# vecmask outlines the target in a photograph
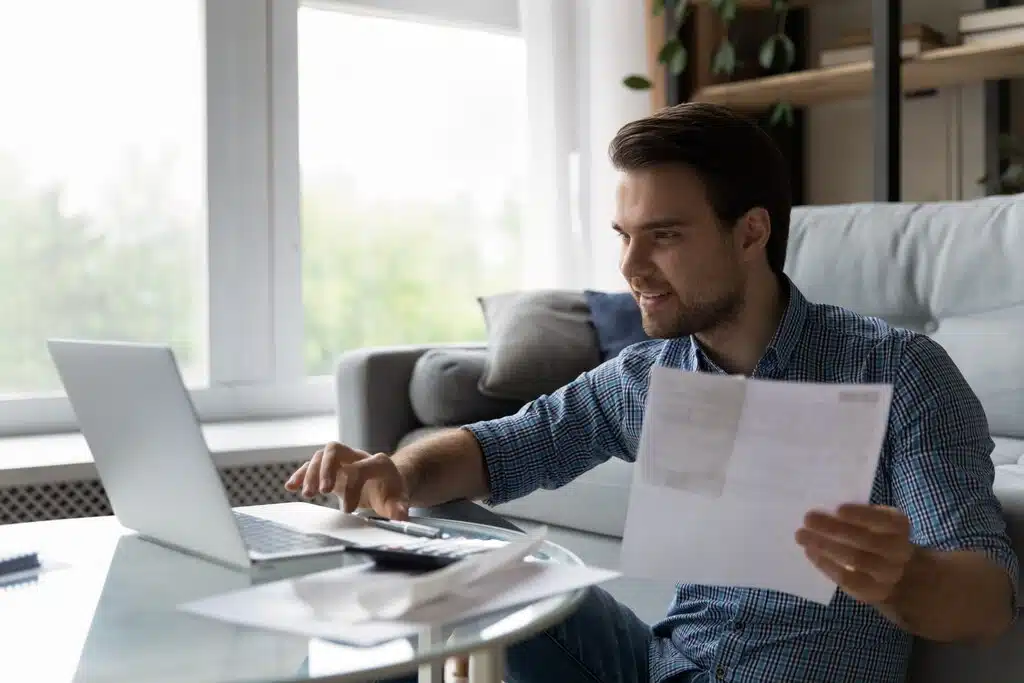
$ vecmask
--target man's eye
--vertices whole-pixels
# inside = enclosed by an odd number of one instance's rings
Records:
[[[654,237],[659,240],[667,240],[676,237],[678,233],[674,231],[655,231]]]
[[[629,242],[629,236],[624,232],[618,232],[619,239],[625,242]]]

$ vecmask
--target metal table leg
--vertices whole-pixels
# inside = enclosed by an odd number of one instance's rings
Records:
[[[505,649],[502,645],[494,648],[471,653],[469,664],[469,683],[501,683],[504,675]]]
[[[419,668],[417,679],[418,683],[444,683],[444,668],[445,660],[441,659],[422,664]],[[440,628],[434,627],[423,629],[419,634],[419,639],[421,647],[429,647],[443,642],[445,638],[443,632]]]

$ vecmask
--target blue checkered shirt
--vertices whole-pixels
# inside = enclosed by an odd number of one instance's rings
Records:
[[[912,541],[921,546],[942,550],[973,549],[987,554],[1012,576],[1016,603],[1017,559],[1008,540],[1000,506],[993,493],[992,443],[983,407],[945,351],[930,338],[831,306],[811,303],[788,281],[790,296],[781,324],[752,376],[796,381],[886,383],[895,387],[888,428],[871,496],[872,503],[899,507],[912,521]],[[667,616],[652,626],[650,680],[662,681],[685,672],[708,672],[713,679],[743,683],[832,681],[885,683],[905,680],[913,638],[875,610],[839,591],[828,607],[775,591],[679,584]],[[539,488],[556,489],[613,456],[635,462],[652,365],[721,373],[691,337],[639,343],[550,395],[535,400],[513,416],[469,425],[484,453],[493,505],[523,496]]]

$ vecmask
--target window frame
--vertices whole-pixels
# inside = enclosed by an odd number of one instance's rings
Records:
[[[208,386],[189,388],[198,415],[203,422],[281,418],[333,414],[336,400],[332,375],[306,376],[303,357],[304,319],[302,300],[299,150],[298,57],[298,12],[300,5],[515,34],[519,32],[517,0],[284,0],[206,0],[200,2],[205,88],[206,262]],[[0,400],[0,437],[77,431],[74,413],[63,392]]]

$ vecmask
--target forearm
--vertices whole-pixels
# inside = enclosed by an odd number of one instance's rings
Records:
[[[998,636],[1012,621],[1012,588],[1006,572],[980,552],[966,551],[940,551],[918,548],[908,565],[891,599],[879,607],[880,611],[899,626],[919,637],[942,642],[983,640]]]
[[[473,434],[464,429],[452,429],[423,439],[401,449],[392,456],[392,460],[405,480],[412,506],[427,507],[462,498],[474,499],[487,496],[489,492],[483,454]]]

